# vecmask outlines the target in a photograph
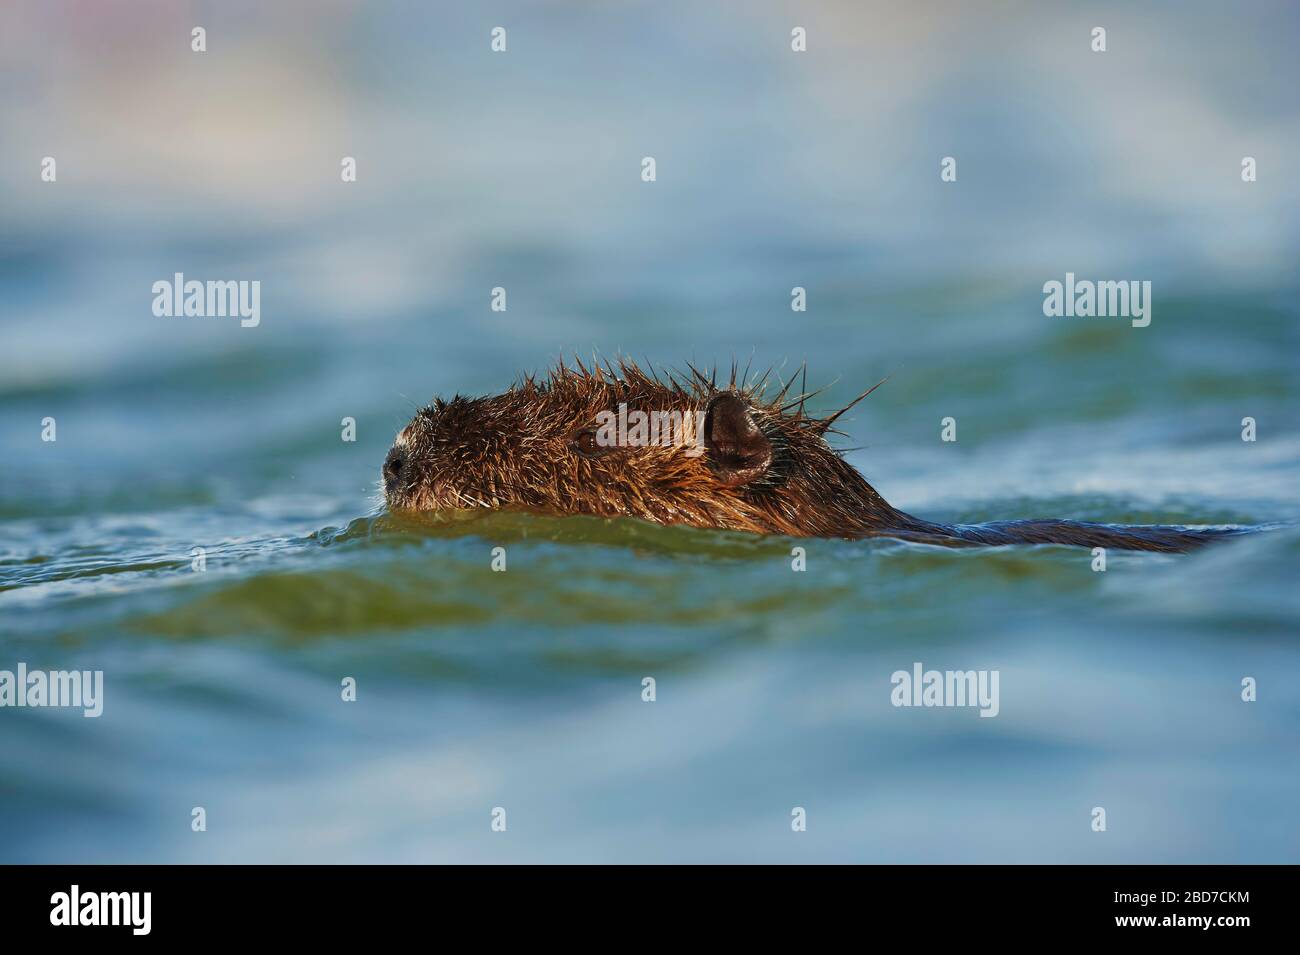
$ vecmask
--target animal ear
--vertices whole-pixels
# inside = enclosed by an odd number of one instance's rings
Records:
[[[753,417],[746,402],[735,393],[724,393],[712,399],[707,408],[704,423],[704,431],[709,463],[724,484],[733,487],[746,484],[764,476],[772,460],[772,445]]]

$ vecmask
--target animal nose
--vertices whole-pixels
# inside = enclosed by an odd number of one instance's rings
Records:
[[[383,466],[383,478],[386,491],[392,492],[401,482],[406,461],[406,456],[399,448],[393,448],[389,453]]]

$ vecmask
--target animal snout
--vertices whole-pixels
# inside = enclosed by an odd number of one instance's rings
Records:
[[[394,447],[388,454],[382,469],[385,491],[391,493],[401,485],[405,476],[405,472],[407,465],[407,455],[402,449]]]

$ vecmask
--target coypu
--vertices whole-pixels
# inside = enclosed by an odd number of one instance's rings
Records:
[[[424,407],[398,435],[383,465],[384,498],[390,508],[423,511],[451,508],[509,508],[559,515],[579,514],[638,518],[656,523],[807,537],[859,538],[881,536],[941,545],[1061,544],[1178,553],[1236,531],[1165,526],[1121,526],[1062,520],[1020,520],[968,525],[945,525],[922,520],[894,508],[824,439],[834,422],[872,390],[825,418],[805,414],[806,393],[787,402],[788,383],[773,399],[764,398],[766,378],[752,386],[738,385],[735,367],[726,387],[691,366],[689,377],[648,372],[630,362],[567,368],[562,361],[544,380],[528,375],[500,395],[470,399],[459,396]],[[622,444],[610,441],[615,408],[621,423],[642,413],[673,416],[672,441],[647,441],[644,429]]]

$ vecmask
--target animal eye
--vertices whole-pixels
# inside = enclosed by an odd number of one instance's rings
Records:
[[[588,458],[599,458],[612,451],[613,447],[602,445],[597,439],[597,433],[595,429],[586,429],[576,433],[570,441],[570,447],[581,456]]]

